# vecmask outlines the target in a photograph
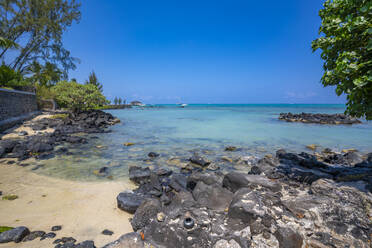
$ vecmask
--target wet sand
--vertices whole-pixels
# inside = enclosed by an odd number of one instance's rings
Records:
[[[129,222],[131,215],[117,208],[116,203],[116,198],[117,194],[126,189],[135,187],[130,182],[126,181],[100,182],[80,182],[63,180],[39,175],[33,173],[27,168],[20,167],[15,164],[10,165],[6,164],[5,160],[0,160],[0,190],[4,195],[15,194],[20,198],[12,201],[6,200],[0,200],[0,225],[5,226],[26,226],[32,231],[42,230],[48,233],[53,225],[63,225],[62,230],[55,232],[57,234],[56,238],[67,237],[74,237],[79,242],[86,240],[93,240],[98,248],[120,237],[121,235],[133,231]],[[52,243],[55,239],[48,239],[41,241],[37,239],[31,242],[0,244],[0,248],[7,247],[26,247],[30,248],[43,247],[55,247]],[[109,229],[115,233],[111,236],[107,236],[100,233],[105,229]]]

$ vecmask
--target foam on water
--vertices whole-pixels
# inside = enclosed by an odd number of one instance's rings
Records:
[[[87,180],[100,180],[104,178],[94,175],[93,171],[104,166],[111,168],[109,174],[116,178],[127,177],[128,166],[135,165],[142,165],[154,167],[166,166],[169,158],[174,157],[186,159],[195,151],[200,152],[226,169],[233,168],[232,164],[224,163],[219,160],[221,156],[228,156],[236,159],[240,156],[253,155],[259,157],[267,153],[273,153],[280,148],[299,152],[305,150],[307,144],[315,144],[337,150],[348,148],[355,148],[363,152],[372,152],[372,123],[365,122],[357,125],[326,125],[291,123],[277,120],[280,112],[343,113],[345,105],[293,105],[289,104],[265,105],[251,105],[190,105],[184,108],[174,105],[159,105],[151,107],[107,111],[120,118],[121,123],[110,128],[112,133],[90,135],[89,143],[75,147],[69,147],[72,155],[55,156],[55,158],[38,162],[44,166],[35,172],[49,175],[72,179]],[[237,152],[225,152],[224,147],[229,145],[237,146],[242,149]],[[147,154],[152,151],[162,154],[158,159],[148,160]],[[126,142],[132,142],[136,145],[127,147],[122,145]]]

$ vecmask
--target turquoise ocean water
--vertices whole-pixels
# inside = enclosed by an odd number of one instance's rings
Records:
[[[38,162],[43,167],[35,171],[44,174],[72,179],[97,180],[106,180],[106,177],[94,175],[93,171],[105,166],[109,167],[109,173],[114,179],[127,177],[128,166],[135,165],[156,167],[169,166],[169,159],[178,159],[182,161],[190,157],[193,152],[197,151],[227,170],[235,167],[230,164],[220,161],[221,156],[227,156],[233,159],[237,159],[242,156],[261,157],[268,153],[272,153],[281,148],[298,152],[305,151],[308,144],[320,145],[320,149],[327,147],[337,150],[348,148],[355,148],[363,152],[372,152],[372,123],[364,121],[361,125],[325,125],[294,123],[290,123],[278,120],[279,113],[284,112],[298,113],[302,112],[319,113],[343,113],[345,105],[322,105],[280,104],[206,105],[199,105],[195,104],[182,108],[176,105],[156,105],[148,107],[106,111],[121,119],[121,123],[110,128],[111,133],[89,135],[89,143],[81,146],[69,146],[72,155],[61,155],[51,159]],[[230,145],[241,148],[236,152],[225,152],[223,148]],[[148,160],[147,155],[150,151],[159,153],[160,157],[153,160]],[[122,144],[126,142],[132,142],[136,145],[127,147]]]

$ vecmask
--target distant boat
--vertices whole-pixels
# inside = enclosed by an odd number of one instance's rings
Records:
[[[184,107],[188,106],[188,104],[179,104],[181,108],[185,108]]]

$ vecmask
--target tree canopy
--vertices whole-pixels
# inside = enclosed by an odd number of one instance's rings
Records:
[[[364,117],[368,120],[372,120],[372,2],[369,0],[327,0],[324,4],[324,8],[319,11],[322,23],[318,33],[322,35],[311,43],[314,51],[321,49],[321,57],[324,61],[324,72],[321,81],[324,86],[336,86],[336,95],[347,94],[347,106],[346,113],[358,117]]]
[[[102,84],[98,81],[97,77],[94,71],[92,71],[89,76],[85,83],[87,84],[91,84],[96,86],[98,89],[98,90],[102,92],[102,88],[103,88]]]
[[[0,5],[0,58],[5,64],[22,73],[35,61],[42,65],[46,65],[46,63],[53,64],[59,67],[66,79],[68,70],[76,68],[75,63],[79,61],[70,55],[69,51],[63,47],[62,36],[64,31],[71,26],[73,22],[78,22],[81,16],[80,9],[80,3],[74,0],[1,0]],[[13,47],[16,51],[9,53]]]
[[[56,84],[53,88],[55,95],[55,99],[59,106],[70,109],[74,111],[93,109],[100,107],[109,102],[106,99],[94,84],[81,84],[74,82],[61,81]]]

